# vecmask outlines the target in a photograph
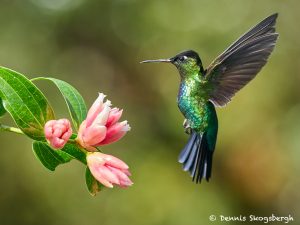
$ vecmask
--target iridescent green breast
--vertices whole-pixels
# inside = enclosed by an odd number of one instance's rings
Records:
[[[177,99],[179,109],[184,114],[185,118],[189,120],[191,128],[197,131],[203,131],[207,128],[208,124],[209,108],[208,110],[207,104],[208,100],[206,94],[201,91],[201,81],[194,79],[186,79],[181,82],[179,91]]]

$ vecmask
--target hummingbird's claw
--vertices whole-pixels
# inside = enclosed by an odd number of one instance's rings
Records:
[[[183,123],[183,127],[185,131],[185,133],[190,134],[192,133],[192,127],[191,129],[190,124],[188,120],[186,118]]]

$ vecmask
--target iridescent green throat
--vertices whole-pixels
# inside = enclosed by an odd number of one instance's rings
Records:
[[[185,62],[180,63],[175,63],[175,65],[177,68],[179,72],[182,79],[187,78],[193,78],[198,79],[196,78],[202,75],[202,73],[201,73],[203,70],[202,65],[198,65],[196,60],[192,58],[188,58]]]

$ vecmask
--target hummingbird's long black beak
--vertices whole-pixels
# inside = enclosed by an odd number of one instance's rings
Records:
[[[170,59],[159,59],[155,60],[146,60],[139,63],[158,63],[162,62],[166,63],[170,63],[173,61]]]

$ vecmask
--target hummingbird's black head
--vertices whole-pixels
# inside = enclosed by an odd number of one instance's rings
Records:
[[[203,75],[204,71],[201,60],[199,56],[196,52],[192,50],[188,50],[180,53],[168,59],[150,60],[143,61],[142,63],[158,62],[162,62],[171,63],[176,66],[182,78],[189,76],[199,72]]]
[[[177,64],[186,63],[187,60],[190,59],[194,59],[196,62],[198,66],[202,66],[202,64],[201,60],[199,56],[195,51],[191,50],[187,50],[187,51],[182,52],[176,55],[170,59],[174,65],[176,62]]]

